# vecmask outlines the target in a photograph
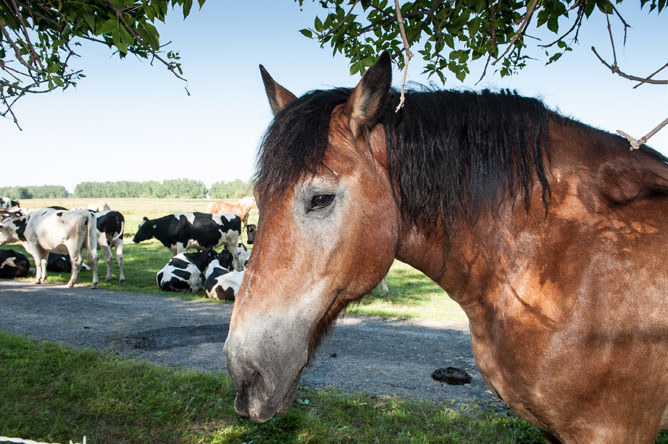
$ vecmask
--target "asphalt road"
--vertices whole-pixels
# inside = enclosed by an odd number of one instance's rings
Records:
[[[0,330],[34,338],[135,356],[163,366],[182,366],[205,371],[226,371],[223,347],[227,335],[232,306],[225,304],[182,300],[178,298],[94,289],[83,286],[68,289],[62,285],[36,285],[27,282],[2,280],[0,284]],[[451,400],[461,402],[497,400],[487,388],[474,364],[467,323],[441,323],[346,316],[339,319],[320,347],[312,366],[304,371],[301,382],[302,386],[312,388],[334,386],[345,390],[380,395],[390,395],[438,401]],[[449,366],[461,368],[472,376],[471,384],[455,386],[437,382],[430,377],[436,369]]]

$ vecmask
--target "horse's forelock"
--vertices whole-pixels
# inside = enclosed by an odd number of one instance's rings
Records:
[[[350,94],[350,89],[335,89],[324,91],[312,91],[286,106],[275,118],[265,133],[261,143],[258,157],[256,178],[256,191],[261,195],[281,195],[302,177],[316,174],[322,164],[328,145],[331,113],[335,106],[345,102]]]

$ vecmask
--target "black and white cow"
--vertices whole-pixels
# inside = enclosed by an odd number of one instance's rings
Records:
[[[76,283],[83,260],[82,253],[83,249],[88,246],[87,262],[93,270],[92,288],[97,288],[98,281],[97,264],[97,237],[96,222],[94,217],[88,210],[74,210],[66,211],[49,208],[43,208],[29,211],[26,215],[6,218],[0,222],[0,246],[9,243],[20,242],[29,254],[33,256],[36,268],[36,284],[46,282],[47,277],[46,266],[48,252],[67,253],[70,257],[73,265],[70,279],[67,285],[71,287]]]
[[[7,279],[12,279],[18,277],[25,277],[29,275],[30,264],[26,256],[19,252],[9,249],[7,250],[0,250],[0,278]]]
[[[113,258],[111,250],[113,248],[115,252],[119,269],[119,281],[124,283],[125,279],[123,268],[123,249],[124,217],[120,212],[113,210],[109,210],[102,212],[97,212],[89,209],[96,219],[96,225],[98,233],[97,245],[101,249],[106,261],[107,269],[105,281],[110,281],[112,278],[112,270]]]
[[[203,274],[206,269],[208,264],[216,257],[216,252],[212,249],[208,249],[203,251],[195,253],[181,253],[173,257],[156,275],[156,282],[159,288],[164,291],[193,292],[197,292],[202,288],[203,282]]]
[[[70,257],[67,255],[49,252],[47,259],[46,269],[47,271],[63,273],[70,273],[72,268],[71,263]],[[81,268],[85,270],[91,270],[85,263],[82,263]]]
[[[195,212],[181,212],[151,220],[144,217],[133,240],[137,243],[154,237],[158,240],[175,255],[192,248],[202,249],[215,248],[224,244],[233,254],[236,268],[238,268],[236,246],[241,233],[241,220],[238,216],[230,214],[214,214]]]
[[[223,249],[220,253],[217,253],[210,263],[209,263],[204,276],[204,280],[208,279],[209,276],[213,273],[215,269],[220,268],[228,271],[233,268],[233,256],[227,249]]]
[[[0,197],[0,209],[9,210],[16,207],[17,209],[20,205],[19,202],[8,197]]]
[[[238,260],[239,266],[238,270],[245,270],[246,267],[252,253],[252,249],[249,249],[242,245],[244,244],[239,244],[237,248]]]
[[[229,271],[221,267],[217,267],[209,275],[205,282],[204,288],[206,296],[213,299],[234,301],[244,276],[244,271]]]
[[[6,218],[17,217],[24,215],[23,210],[19,209],[19,210],[12,211],[10,210],[0,209],[0,221],[6,219]]]
[[[205,275],[205,279],[204,288],[206,296],[213,299],[226,300],[233,301],[238,291],[238,286],[234,283],[238,277],[240,272],[234,271],[230,272],[232,263],[232,256],[230,252],[225,249],[219,253],[215,259],[210,263]]]
[[[125,279],[123,268],[123,248],[124,216],[118,211],[111,210],[100,213],[92,210],[87,210],[91,212],[96,219],[97,235],[97,246],[103,253],[107,267],[106,277],[106,281],[112,280],[113,256],[111,250],[113,248],[116,254],[119,270],[119,281],[124,283]],[[53,272],[71,272],[71,262],[69,256],[56,253],[49,253],[47,260],[46,270]],[[84,269],[91,269],[84,264],[81,264]]]

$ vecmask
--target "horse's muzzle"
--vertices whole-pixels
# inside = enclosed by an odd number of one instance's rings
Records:
[[[267,421],[273,417],[287,413],[293,401],[301,374],[301,369],[293,376],[280,372],[276,374],[269,370],[261,370],[259,365],[255,365],[246,353],[242,349],[239,353],[230,345],[229,337],[224,349],[227,360],[227,368],[236,389],[235,410],[239,415],[250,418],[254,421],[262,423]]]

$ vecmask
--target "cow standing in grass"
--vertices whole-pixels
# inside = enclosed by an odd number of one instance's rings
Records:
[[[235,266],[238,270],[237,252],[236,248],[241,232],[241,220],[238,216],[230,214],[214,214],[195,212],[180,212],[152,220],[144,217],[133,240],[135,244],[154,237],[175,255],[192,248],[202,249],[215,248],[224,244],[233,254]]]
[[[18,242],[33,256],[36,269],[36,284],[46,283],[47,275],[46,270],[47,256],[50,251],[69,255],[73,265],[71,277],[67,285],[71,288],[76,283],[83,260],[82,253],[83,249],[87,247],[88,254],[87,259],[88,264],[93,270],[92,288],[97,288],[98,283],[97,260],[97,234],[95,217],[87,210],[74,210],[66,211],[49,208],[43,208],[29,211],[26,215],[5,218],[0,223],[0,245]]]
[[[125,279],[123,268],[123,249],[124,217],[120,212],[113,210],[109,210],[101,212],[97,212],[93,210],[89,210],[95,216],[98,235],[97,243],[105,258],[107,269],[105,281],[110,281],[112,278],[113,256],[111,251],[112,247],[115,251],[119,269],[119,281],[124,283]]]

